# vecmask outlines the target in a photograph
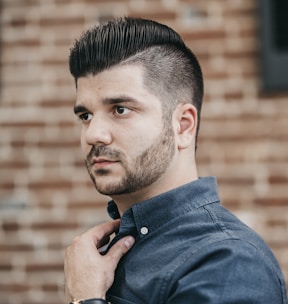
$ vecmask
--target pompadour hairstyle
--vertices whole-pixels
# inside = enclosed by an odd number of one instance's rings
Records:
[[[90,29],[83,33],[79,40],[77,40],[71,49],[69,61],[70,71],[74,78],[77,86],[77,78],[84,77],[90,74],[95,75],[116,65],[133,64],[141,64],[144,68],[145,77],[144,81],[147,88],[160,97],[165,117],[169,117],[177,104],[190,102],[196,107],[198,114],[198,121],[196,137],[197,138],[200,121],[200,116],[203,94],[203,80],[200,66],[196,57],[174,30],[167,26],[150,20],[126,17],[113,20]]]

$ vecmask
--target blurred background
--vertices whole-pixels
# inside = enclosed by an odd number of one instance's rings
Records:
[[[80,149],[80,126],[72,111],[75,98],[75,87],[68,69],[69,50],[75,40],[84,30],[98,22],[125,15],[149,18],[167,24],[177,30],[198,57],[202,66],[205,80],[205,96],[197,157],[200,175],[217,175],[223,204],[262,236],[274,252],[288,281],[288,59],[288,4],[287,0],[205,0],[39,0],[1,0],[0,43],[1,65],[0,98],[0,304],[47,304],[64,303],[63,252],[74,236],[100,222],[107,220],[106,205],[108,198],[97,194],[86,172]]]

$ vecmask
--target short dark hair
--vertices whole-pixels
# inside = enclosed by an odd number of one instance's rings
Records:
[[[200,117],[203,95],[203,79],[201,69],[198,61],[196,57],[180,37],[174,30],[167,26],[151,20],[126,17],[112,20],[104,24],[101,24],[84,32],[71,49],[69,61],[70,71],[74,78],[77,86],[77,78],[86,76],[90,74],[94,75],[113,66],[133,63],[140,64],[144,67],[145,75],[145,85],[160,98],[165,106],[164,116],[171,115],[178,103],[185,103],[190,102],[196,107],[198,114],[198,122],[196,136],[197,138],[200,122]]]

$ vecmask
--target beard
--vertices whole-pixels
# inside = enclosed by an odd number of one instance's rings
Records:
[[[149,186],[159,179],[166,171],[170,164],[175,152],[175,140],[173,130],[171,126],[164,126],[160,134],[149,147],[138,155],[129,163],[127,161],[124,153],[121,151],[113,149],[104,145],[94,145],[88,155],[85,162],[89,174],[98,192],[102,194],[110,196],[131,193],[135,192]],[[124,170],[124,173],[119,182],[101,182],[96,179],[98,175],[100,180],[104,176],[109,176],[112,170],[103,168],[96,170],[94,173],[91,167],[92,159],[94,157],[106,157],[110,159],[117,160]]]

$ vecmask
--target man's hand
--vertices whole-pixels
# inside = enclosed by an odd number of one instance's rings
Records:
[[[65,284],[65,291],[69,301],[75,298],[79,299],[100,298],[105,299],[105,294],[112,284],[114,280],[114,275],[117,265],[121,258],[134,244],[134,238],[130,236],[125,237],[116,242],[110,249],[106,255],[101,255],[98,251],[98,249],[109,242],[110,235],[114,233],[119,228],[120,220],[115,220],[115,221],[99,225],[91,229],[82,235],[75,238],[70,246],[66,249],[64,262]]]

